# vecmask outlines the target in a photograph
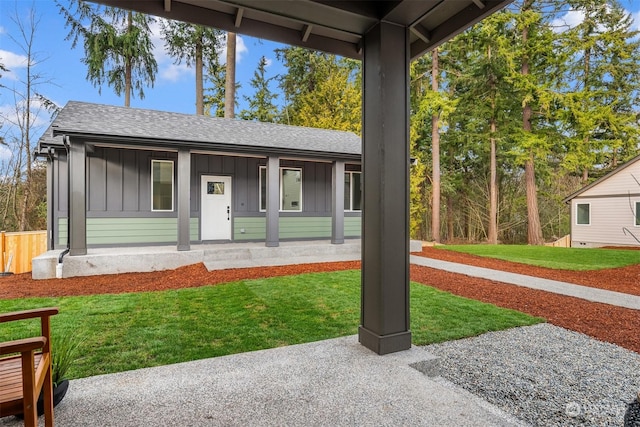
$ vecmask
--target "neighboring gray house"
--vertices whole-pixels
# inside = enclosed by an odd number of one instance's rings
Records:
[[[176,244],[178,250],[189,250],[192,243],[211,242],[265,241],[267,246],[277,246],[280,239],[331,239],[332,243],[342,243],[345,237],[359,237],[361,230],[361,139],[354,133],[138,109],[70,101],[59,113],[39,143],[38,153],[47,159],[49,249],[66,248],[68,230],[70,255],[84,255],[87,247],[106,246]]]
[[[564,201],[571,204],[571,247],[631,246],[640,246],[640,156],[637,156],[620,167],[569,196]]]

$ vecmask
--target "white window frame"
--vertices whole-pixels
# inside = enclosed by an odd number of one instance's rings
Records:
[[[279,169],[279,212],[303,212],[303,184],[303,172],[302,168],[297,167],[293,167],[281,166]],[[292,170],[300,172],[300,191],[299,210],[283,210],[283,174],[284,170]],[[262,186],[263,182],[262,173],[263,169],[265,172],[265,178],[267,167],[265,166],[259,166],[259,170],[258,177],[259,177],[258,184],[259,185],[258,198],[259,212],[266,212],[266,205],[264,210],[261,205],[262,201]],[[265,200],[268,205],[268,200],[265,199]]]
[[[150,196],[151,210],[153,212],[173,212],[175,208],[175,166],[173,160],[169,160],[151,159],[151,192]],[[153,177],[154,171],[154,163],[171,163],[171,209],[168,210],[164,209],[154,209],[154,203],[153,199],[154,193],[154,181]]]
[[[360,171],[345,171],[345,175],[350,175],[349,182],[349,189],[345,188],[345,192],[348,191],[349,193],[349,206],[348,210],[345,206],[345,212],[361,212],[362,210],[363,209],[358,209],[356,210],[352,209],[353,205],[353,198],[354,184],[353,175],[357,174],[360,175],[360,184],[362,181],[362,172]],[[362,199],[361,202],[362,204]]]
[[[576,202],[575,218],[575,225],[582,226],[587,226],[591,225],[591,203],[587,202],[588,203],[582,203]],[[588,223],[579,223],[579,217],[578,210],[580,205],[587,205],[589,208],[589,214]]]

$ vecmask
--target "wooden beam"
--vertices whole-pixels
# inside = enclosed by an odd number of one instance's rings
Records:
[[[235,19],[235,23],[234,24],[236,28],[240,28],[241,25],[244,12],[244,8],[239,8],[236,13]]]
[[[417,36],[426,43],[429,43],[431,39],[431,35],[430,31],[429,31],[420,24],[416,24],[410,28],[411,32]]]
[[[302,37],[302,41],[306,43],[308,40],[312,30],[313,26],[310,24],[306,24],[304,28]]]
[[[166,12],[170,12],[171,10],[171,0],[164,0],[164,11]]]

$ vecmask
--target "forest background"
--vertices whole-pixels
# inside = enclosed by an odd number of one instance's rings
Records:
[[[580,0],[546,1],[519,0],[411,64],[410,110],[411,114],[411,238],[444,242],[492,242],[541,244],[569,233],[569,207],[563,200],[570,194],[640,154],[640,33],[629,4],[614,0]],[[361,62],[295,47],[279,46],[273,52],[282,72],[272,74],[270,55],[261,56],[240,97],[236,97],[235,70],[225,64],[236,64],[230,35],[217,30],[169,21],[75,0],[58,0],[55,7],[66,24],[62,35],[69,47],[81,51],[87,80],[99,93],[113,91],[118,101],[130,106],[132,99],[143,100],[156,82],[158,71],[157,49],[158,33],[173,64],[195,69],[195,94],[181,94],[194,102],[198,114],[361,132]],[[46,229],[46,169],[44,163],[33,156],[38,140],[60,107],[47,93],[56,83],[49,77],[46,59],[37,49],[39,39],[56,36],[40,32],[39,2],[32,2],[28,14],[2,14],[2,20],[11,19],[13,31],[7,34],[24,59],[19,76],[12,71],[16,57],[0,45],[0,102],[12,108],[0,110],[0,228],[7,231]]]

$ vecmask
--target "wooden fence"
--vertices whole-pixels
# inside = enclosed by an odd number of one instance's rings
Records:
[[[554,242],[549,243],[545,243],[545,246],[559,247],[563,247],[567,248],[571,247],[571,242],[570,235],[565,235],[565,236],[559,239]]]
[[[13,232],[0,232],[0,233],[0,256],[1,266],[0,271],[18,274],[32,271],[32,259],[37,256],[47,251],[47,231]]]

